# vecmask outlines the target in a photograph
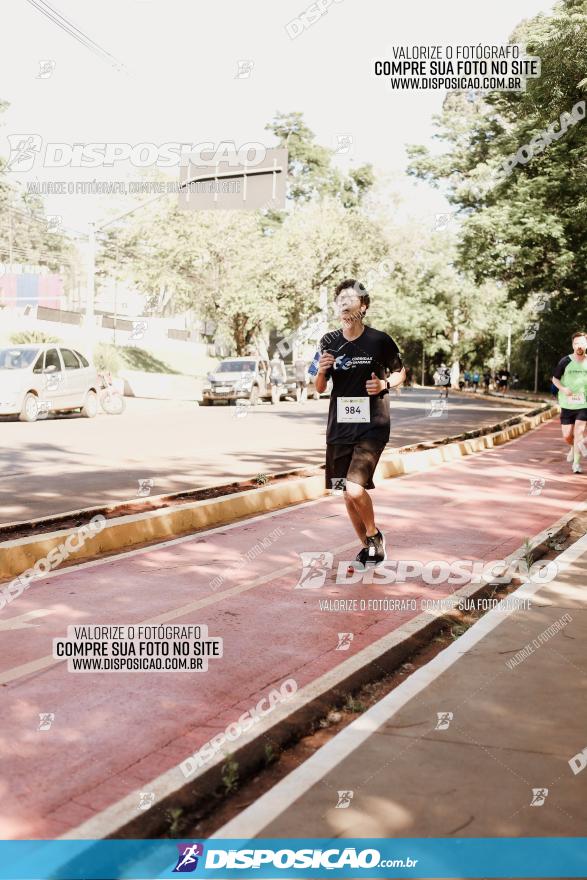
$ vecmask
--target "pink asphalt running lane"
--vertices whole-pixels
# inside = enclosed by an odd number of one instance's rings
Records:
[[[415,580],[402,585],[337,585],[331,577],[320,590],[296,589],[301,571],[300,552],[334,550],[336,562],[354,558],[358,549],[340,497],[333,496],[282,513],[199,534],[172,545],[149,548],[93,565],[82,565],[35,584],[0,614],[2,645],[0,680],[3,684],[2,747],[4,762],[0,816],[0,838],[51,838],[65,833],[137,789],[149,790],[148,782],[182,761],[288,677],[295,679],[300,689],[421,612],[406,612],[331,612],[320,610],[319,601],[326,598],[437,598],[451,591],[450,585],[431,587]],[[419,474],[386,481],[373,492],[378,524],[387,535],[389,559],[443,560],[504,558],[587,497],[587,476],[571,474],[556,422],[552,421],[516,441]],[[147,621],[206,624],[210,635],[224,638],[224,658],[210,661],[208,672],[69,673],[65,663],[51,661],[52,638],[65,635],[70,624],[135,624]],[[277,527],[283,531],[261,554],[247,561],[245,554]],[[20,629],[6,628],[10,620],[32,612],[43,612]],[[350,651],[337,650],[338,632],[354,632]],[[39,713],[55,713],[50,730],[39,731]],[[529,495],[532,478],[545,479],[540,495]],[[224,579],[215,589],[210,586],[216,576]]]

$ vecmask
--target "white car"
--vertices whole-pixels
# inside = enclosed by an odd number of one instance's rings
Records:
[[[0,415],[18,415],[21,421],[33,422],[51,412],[71,411],[80,408],[83,416],[90,418],[96,416],[99,406],[100,381],[96,370],[84,355],[74,349],[54,344],[9,345],[0,349]]]

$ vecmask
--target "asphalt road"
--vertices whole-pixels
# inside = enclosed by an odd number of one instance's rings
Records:
[[[268,473],[323,463],[328,398],[299,405],[285,400],[276,406],[264,402],[253,409],[227,406],[200,407],[191,402],[129,399],[123,416],[100,415],[91,421],[75,415],[28,424],[15,421],[0,422],[0,463],[3,480],[0,485],[0,523],[18,522],[92,506],[128,501],[139,497],[139,481],[152,480],[151,495],[208,487]],[[495,422],[520,412],[520,408],[505,401],[488,402],[475,399],[474,395],[456,395],[450,400],[446,419],[430,416],[431,401],[439,396],[435,389],[407,389],[392,399],[392,428],[390,446],[399,446],[454,434]]]

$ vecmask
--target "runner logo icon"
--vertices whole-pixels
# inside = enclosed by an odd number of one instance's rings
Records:
[[[341,809],[348,808],[355,793],[351,790],[343,790],[337,792],[338,796],[338,801],[336,805],[336,809]]]
[[[203,845],[198,843],[196,844],[187,844],[176,844],[179,852],[177,863],[172,872],[192,872],[196,869],[198,862],[198,857],[203,856]]]
[[[435,730],[444,730],[449,728],[450,723],[454,716],[452,712],[437,712],[437,716],[438,720],[436,725]]]
[[[548,796],[549,788],[533,788],[532,791],[532,798],[530,806],[540,806],[544,805],[546,797]]]
[[[326,551],[300,552],[302,564],[302,572],[295,589],[319,589],[325,584],[326,577],[333,565],[333,553]]]

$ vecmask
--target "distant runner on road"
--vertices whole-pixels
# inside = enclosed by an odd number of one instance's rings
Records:
[[[587,385],[587,334],[581,330],[572,335],[573,353],[562,358],[554,369],[552,382],[558,390],[558,402],[561,409],[561,425],[563,440],[571,447],[567,456],[567,461],[572,462],[572,473],[583,473],[580,461],[581,455],[587,455],[584,436],[587,419],[587,403],[586,399]]]
[[[501,390],[504,395],[507,392],[510,379],[510,372],[506,369],[501,369],[498,373],[498,389]]]
[[[320,341],[320,356],[315,386],[319,393],[325,391],[329,377],[333,383],[328,416],[325,477],[328,490],[341,485],[348,515],[363,547],[356,558],[359,563],[378,563],[386,560],[384,535],[376,525],[372,502],[367,490],[374,488],[373,474],[390,435],[389,389],[403,384],[406,375],[396,343],[389,335],[362,324],[371,299],[364,286],[353,278],[341,282],[335,289],[335,305],[343,327],[322,337]],[[390,379],[385,378],[388,370],[391,374]]]
[[[448,398],[449,390],[451,379],[450,370],[443,361],[436,370],[433,376],[434,384],[440,387],[440,398]]]

